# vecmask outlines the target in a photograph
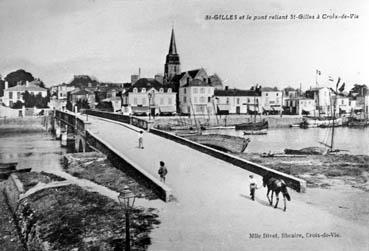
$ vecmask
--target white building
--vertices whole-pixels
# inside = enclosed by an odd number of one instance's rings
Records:
[[[55,87],[58,89],[56,90],[57,94],[57,98],[60,100],[66,100],[67,98],[68,92],[70,92],[74,90],[75,90],[76,87],[75,86],[71,86],[64,83]]]
[[[20,101],[24,103],[23,95],[27,90],[27,92],[36,96],[40,93],[42,97],[46,97],[47,95],[47,89],[39,87],[39,86],[34,84],[33,82],[28,82],[27,80],[26,85],[19,85],[12,87],[8,88],[8,84],[6,81],[5,84],[4,95],[2,99],[2,101],[6,106],[11,107],[18,101]]]
[[[224,90],[215,90],[214,94],[215,98],[214,102],[217,115],[218,114],[249,114],[260,113],[262,112],[261,103],[261,97],[260,93],[252,90],[226,89]]]
[[[272,88],[264,87],[265,88],[261,88],[261,105],[263,109],[263,113],[266,114],[280,114],[283,110],[282,106],[283,102],[282,91],[276,90]]]
[[[319,115],[314,113],[316,113],[316,104],[314,99],[305,98],[301,97],[296,97],[294,98],[290,98],[285,101],[286,112],[290,114],[299,115],[310,115],[317,116]]]
[[[306,97],[309,98],[314,99],[316,104],[316,112],[319,116],[319,110],[321,115],[327,115],[331,114],[331,101],[332,97],[330,88],[325,87],[322,87],[318,88],[313,88],[309,90],[306,91]]]
[[[127,105],[131,107],[132,114],[144,114],[148,115],[150,113],[154,115],[161,114],[172,114],[176,113],[176,93],[172,91],[171,87],[163,85],[154,79],[146,78],[142,78],[137,80],[134,85],[130,87],[123,97],[123,105]]]
[[[189,82],[184,85],[180,86],[179,90],[180,112],[186,114],[213,115],[215,111],[214,110],[213,95],[214,97],[214,87],[208,84],[207,80],[204,81],[199,79],[195,79],[187,81]]]

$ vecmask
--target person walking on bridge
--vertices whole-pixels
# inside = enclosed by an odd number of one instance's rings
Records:
[[[250,195],[251,199],[254,200],[255,198],[255,190],[257,189],[257,185],[255,180],[253,176],[254,175],[249,175],[249,179],[250,177],[249,181]]]
[[[139,146],[137,146],[141,149],[145,148],[143,146],[143,133],[142,129],[139,133],[139,136],[138,140]]]
[[[165,182],[165,178],[168,172],[166,166],[165,168],[165,163],[162,161],[160,161],[160,167],[158,171],[159,177],[160,175],[160,179],[164,184]]]

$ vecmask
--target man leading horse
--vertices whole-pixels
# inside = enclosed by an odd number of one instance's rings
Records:
[[[273,193],[275,193],[277,199],[274,208],[277,208],[279,201],[279,193],[281,192],[283,196],[284,200],[284,211],[286,211],[286,198],[289,202],[291,200],[290,196],[287,190],[287,186],[284,180],[275,178],[268,174],[263,177],[263,187],[267,186],[267,193],[266,195],[271,206],[272,204],[273,206]],[[269,192],[272,191],[271,195],[271,199],[269,199]]]

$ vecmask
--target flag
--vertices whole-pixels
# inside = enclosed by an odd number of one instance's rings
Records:
[[[321,75],[321,71],[320,70],[316,70],[316,74],[319,75]]]
[[[339,89],[339,92],[343,92],[345,87],[345,82],[344,82]]]
[[[336,86],[336,91],[337,89],[341,79],[340,78],[339,76],[338,79]]]
[[[333,77],[329,76],[328,79],[330,81],[334,81]]]

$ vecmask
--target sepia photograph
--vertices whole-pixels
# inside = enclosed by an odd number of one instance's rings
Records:
[[[104,0],[0,0],[0,251],[46,251],[57,250],[80,251],[245,251],[249,250],[318,251],[369,251],[369,2],[365,0],[350,1],[338,0],[317,1],[285,0]]]

